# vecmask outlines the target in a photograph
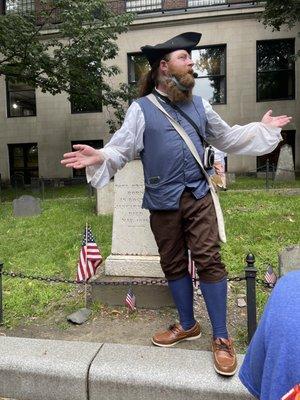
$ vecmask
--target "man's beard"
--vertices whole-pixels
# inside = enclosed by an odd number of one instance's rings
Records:
[[[184,73],[170,70],[171,76],[176,78],[180,85],[187,89],[185,90],[180,89],[173,80],[169,77],[164,78],[164,83],[166,87],[168,96],[172,102],[176,103],[179,102],[188,102],[192,100],[192,91],[195,84],[195,79],[192,72],[186,72]]]

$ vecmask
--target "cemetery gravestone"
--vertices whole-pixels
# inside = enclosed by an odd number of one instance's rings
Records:
[[[149,219],[149,211],[141,208],[144,189],[144,184],[142,164],[140,160],[134,160],[126,165],[123,169],[116,174],[114,184],[114,190],[115,194],[114,203],[113,228],[112,243],[112,254],[106,259],[105,266],[105,274],[116,276],[153,277],[162,277],[164,276],[161,270],[157,246],[150,228]]]
[[[288,181],[294,181],[295,179],[295,174],[293,156],[292,148],[291,146],[286,144],[281,147],[275,175],[275,180]]]
[[[300,245],[293,245],[295,246],[290,246],[285,248],[279,255],[279,266],[280,274],[281,276],[292,270],[296,270],[300,269]]]
[[[40,193],[40,182],[39,178],[31,178],[30,186],[32,191],[32,193]]]
[[[18,189],[24,189],[25,184],[24,181],[24,176],[20,174],[14,174],[13,176],[12,174],[11,181],[12,187],[17,190]]]
[[[24,195],[19,198],[14,200],[13,201],[13,212],[15,217],[31,216],[40,215],[41,213],[40,199],[28,195]]]
[[[96,190],[96,209],[97,215],[113,214],[114,210],[114,181],[111,181],[104,187]]]

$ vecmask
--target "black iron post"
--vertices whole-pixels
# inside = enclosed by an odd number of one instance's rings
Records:
[[[270,189],[269,188],[269,159],[267,159],[266,166],[266,190]]]
[[[252,337],[256,329],[257,324],[256,309],[256,278],[257,270],[255,267],[255,256],[251,253],[247,255],[246,260],[245,272],[247,295],[247,317],[248,339],[248,343],[250,343]]]
[[[274,183],[275,177],[275,164],[273,163],[271,164],[272,174],[272,180]],[[274,188],[274,184],[273,182],[273,186]]]
[[[3,311],[2,294],[3,293],[2,286],[2,274],[3,266],[3,262],[0,261],[0,325],[4,324],[3,323]]]
[[[42,196],[42,200],[46,199],[45,198],[45,193],[44,180],[42,176],[40,179],[40,188]]]

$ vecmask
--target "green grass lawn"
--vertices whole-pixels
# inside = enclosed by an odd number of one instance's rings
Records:
[[[244,176],[237,176],[234,182],[227,185],[230,190],[242,190],[257,189],[261,189],[266,190],[266,188],[270,189],[295,188],[300,188],[300,177],[293,181],[276,181],[269,179],[267,183],[265,177],[257,178],[250,177]]]
[[[76,267],[86,221],[90,223],[98,244],[104,257],[108,256],[110,252],[112,229],[112,216],[97,217],[94,212],[95,199],[89,198],[47,200],[42,203],[43,213],[39,216],[27,218],[14,218],[12,214],[12,203],[1,204],[0,229],[0,258],[4,263],[5,271],[23,272],[30,275],[54,276],[62,278],[75,279],[76,273]],[[43,315],[50,305],[58,302],[74,289],[74,285],[60,284],[51,284],[22,279],[4,277],[4,289],[5,325],[12,326],[20,320],[32,316]]]
[[[8,271],[21,272],[31,275],[53,276],[71,279],[75,279],[77,262],[86,220],[90,223],[95,237],[104,257],[108,256],[110,252],[112,231],[112,216],[96,216],[94,212],[95,198],[79,198],[52,199],[42,202],[43,213],[39,216],[27,218],[14,218],[12,214],[12,203],[1,203],[0,226],[0,258],[4,263],[4,269]],[[220,193],[227,230],[227,244],[222,247],[222,255],[231,276],[243,274],[246,253],[254,253],[259,272],[258,276],[262,278],[268,264],[277,265],[279,252],[286,246],[299,243],[299,227],[300,201],[299,197],[262,191],[244,192],[229,191]],[[24,323],[33,317],[46,315],[49,310],[65,300],[75,290],[73,285],[49,283],[7,277],[3,277],[4,285],[4,305],[5,323],[7,327],[14,326],[21,321]],[[258,293],[258,304],[261,310],[268,293],[262,289]]]
[[[67,198],[78,197],[85,197],[93,195],[92,190],[93,190],[90,186],[86,184],[78,183],[79,184],[59,187],[48,186],[44,186],[44,189],[31,189],[30,186],[20,189],[8,187],[4,188],[0,191],[0,201],[5,202],[10,201],[23,195],[29,195],[43,199]]]

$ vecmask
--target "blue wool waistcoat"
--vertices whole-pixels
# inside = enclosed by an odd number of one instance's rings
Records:
[[[206,195],[209,189],[207,182],[189,149],[179,134],[173,127],[162,112],[145,96],[135,101],[140,105],[145,119],[144,144],[144,148],[140,154],[144,170],[145,190],[142,207],[151,210],[175,210],[179,208],[179,203],[182,192],[186,189],[191,190],[195,197],[198,199]],[[193,96],[193,100],[188,103],[176,103],[199,127],[201,132],[205,137],[205,131],[207,120],[201,96]],[[161,101],[161,103],[168,113],[182,126],[193,142],[203,161],[203,147],[200,139],[196,131],[185,118],[168,104]]]

